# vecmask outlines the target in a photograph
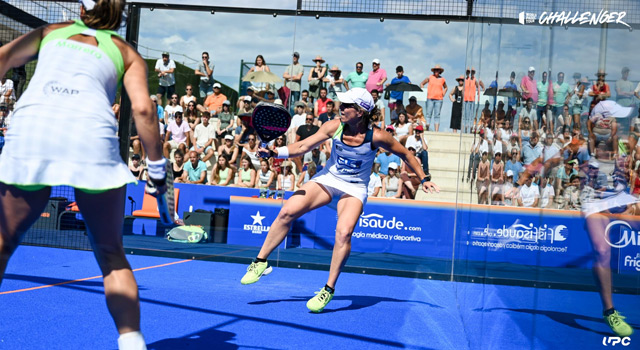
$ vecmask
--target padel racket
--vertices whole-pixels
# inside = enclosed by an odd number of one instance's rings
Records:
[[[165,180],[166,191],[165,193],[156,197],[158,206],[158,210],[160,217],[161,223],[165,226],[173,226],[176,224],[175,211],[174,186],[173,171],[171,163],[167,161],[166,166],[166,182]],[[149,178],[148,183],[152,183]]]
[[[267,148],[267,144],[271,141],[284,134],[288,129],[291,123],[291,116],[288,111],[284,106],[272,103],[264,102],[260,102],[254,109],[251,119],[251,123],[261,141],[261,148]]]

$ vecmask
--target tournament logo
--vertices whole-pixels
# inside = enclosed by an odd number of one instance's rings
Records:
[[[46,96],[61,95],[72,96],[79,95],[80,91],[76,89],[70,88],[57,81],[51,81],[44,85],[43,91]]]
[[[636,271],[640,272],[640,253],[637,253],[635,257],[633,257],[629,255],[625,256],[624,261],[624,266],[627,267],[635,268]]]
[[[640,231],[636,231],[632,230],[631,226],[625,221],[619,220],[615,220],[608,224],[604,231],[604,238],[607,243],[612,247],[617,248],[623,248],[629,245],[636,246],[640,246]],[[615,242],[611,242],[611,234],[614,227],[621,226],[619,231],[620,233],[620,238]]]
[[[257,211],[256,215],[250,215],[250,216],[253,220],[252,224],[245,224],[243,228],[244,228],[245,231],[251,231],[252,234],[261,234],[265,232],[269,232],[270,226],[264,226],[262,222],[262,220],[266,218],[266,217],[261,215],[259,211]]]

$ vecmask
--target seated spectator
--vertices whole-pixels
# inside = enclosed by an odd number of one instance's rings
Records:
[[[200,112],[208,111],[212,116],[216,115],[222,111],[222,106],[225,101],[228,100],[226,96],[221,93],[221,83],[213,83],[213,89],[214,93],[208,96],[204,102],[204,106],[200,105],[196,106]]]
[[[239,115],[237,119],[239,125],[236,129],[235,141],[242,149],[242,145],[248,142],[249,135],[255,135],[255,130],[251,124],[251,115]]]
[[[398,114],[398,118],[394,124],[395,132],[397,140],[402,144],[405,144],[408,136],[413,134],[413,130],[411,125],[408,121],[408,119],[405,111],[403,111]]]
[[[517,188],[514,187],[514,172],[511,170],[506,170],[506,180],[503,186],[504,206],[514,206],[514,201],[517,197]]]
[[[404,185],[403,188],[404,193],[403,194],[404,198],[410,199],[414,199],[418,188],[420,188],[421,183],[421,179],[417,177],[417,174],[413,172],[408,165],[408,162],[403,162],[402,168],[400,173],[400,177]],[[421,159],[416,156],[416,148],[409,146],[408,149],[421,165]]]
[[[292,171],[292,163],[289,161],[285,161],[282,165],[281,170],[282,168],[282,173],[277,176],[277,190],[284,191],[294,191],[295,183],[295,176]]]
[[[518,137],[516,134],[512,134],[509,141],[506,145],[506,150],[507,154],[512,154],[514,150],[515,151],[519,160],[520,157],[520,153],[521,149],[519,144],[518,143]]]
[[[511,155],[510,159],[505,162],[505,168],[504,168],[506,172],[511,171],[512,171],[513,183],[513,184],[517,183],[519,176],[519,175],[523,170],[524,168],[522,162],[519,161],[518,152],[516,149],[511,149]]]
[[[616,118],[610,115],[606,116],[599,113],[593,113],[589,118],[587,122],[587,126],[589,138],[589,149],[592,156],[595,154],[598,144],[602,142],[605,143],[607,149],[612,149],[614,145],[618,145],[617,125]],[[614,153],[617,153],[617,149],[614,149]]]
[[[247,139],[247,143],[239,144],[240,147],[242,147],[243,157],[244,155],[248,156],[251,161],[253,165],[253,169],[260,167],[260,158],[258,152],[260,145],[257,141],[257,137],[255,133],[249,135]]]
[[[151,99],[153,103],[154,109],[158,117],[158,119],[161,123],[165,123],[164,116],[164,108],[158,103],[158,99],[156,95],[150,95],[150,99]],[[166,127],[166,123],[161,126]],[[161,133],[163,133],[164,129],[163,130],[162,128]]]
[[[489,144],[485,138],[485,130],[481,128],[478,134],[478,139],[472,146],[470,152],[467,171],[467,182],[471,183],[473,187],[473,182],[476,178],[476,173],[481,159],[481,155],[486,152],[488,155],[489,149]]]
[[[178,182],[178,183],[182,182],[182,178],[184,171],[184,154],[181,150],[177,150],[174,154],[174,161],[172,164],[172,170],[174,182]]]
[[[537,110],[533,106],[533,100],[530,96],[525,103],[525,107],[520,110],[519,117],[520,125],[518,125],[518,130],[522,129],[526,120],[530,121],[529,122],[529,130],[538,128],[537,121]],[[531,121],[534,121],[534,125],[531,124]],[[521,142],[525,142],[522,139]]]
[[[502,205],[504,201],[503,191],[504,175],[504,164],[501,160],[501,153],[495,153],[495,157],[493,161],[493,165],[491,171],[491,205]]]
[[[318,126],[313,124],[314,120],[312,115],[306,115],[305,124],[297,128],[295,142],[301,141],[315,134],[319,130]],[[298,157],[292,158],[290,159],[295,163],[298,174],[301,172],[302,166],[302,160],[303,156]],[[308,152],[308,154],[312,152]],[[304,157],[306,157],[305,153]]]
[[[277,159],[273,157],[269,158],[270,163],[273,170],[276,174],[280,174],[282,172],[281,168],[281,164],[286,160],[284,159]],[[273,144],[268,146],[270,149],[275,151],[275,149],[279,147],[283,147],[287,145],[286,139],[286,135],[282,135],[275,139]]]
[[[378,172],[382,180],[387,176],[390,163],[395,163],[396,165],[401,164],[401,159],[397,155],[393,154],[389,151],[381,148],[381,153],[377,155],[374,161],[374,164],[378,164],[379,167]],[[397,166],[396,169],[397,171]]]
[[[553,183],[552,179],[548,179],[545,177],[541,177],[540,182],[541,192],[540,199],[541,197],[540,204],[540,208],[552,208],[554,202],[555,192],[552,183]]]
[[[305,163],[304,168],[303,166],[302,171],[298,178],[297,185],[296,183],[298,189],[299,188],[303,185],[307,183],[317,172],[317,170],[316,163],[312,162],[308,163]]]
[[[246,155],[244,155],[241,160],[240,167],[238,171],[239,178],[239,182],[231,186],[237,187],[254,188],[256,183],[256,177],[257,173],[252,163],[250,158]]]
[[[206,178],[207,172],[206,165],[203,161],[199,159],[199,154],[195,151],[189,151],[189,162],[185,162],[183,169],[182,182],[190,184],[203,184],[206,182]]]
[[[306,123],[307,115],[308,115],[305,111],[306,105],[301,101],[295,102],[295,113],[291,120],[289,128],[287,131],[286,136],[287,140],[291,143],[295,143],[298,128]],[[312,115],[309,116],[313,117]]]
[[[317,119],[318,118],[320,114],[327,113],[327,109],[326,106],[329,101],[333,101],[331,99],[327,97],[327,93],[328,93],[326,88],[322,87],[321,89],[320,87],[320,92],[319,97],[315,100],[314,105],[314,115]]]
[[[276,190],[276,185],[275,172],[270,169],[269,161],[264,158],[260,160],[261,164],[260,169],[257,174],[256,188],[270,190]]]
[[[539,139],[537,132],[533,132],[530,139],[528,144],[524,144],[522,150],[523,162],[525,166],[530,165],[537,160],[541,160],[542,155],[543,147],[542,145],[538,143]]]
[[[164,119],[166,124],[169,125],[175,118],[175,114],[178,112],[183,113],[183,108],[179,105],[178,100],[178,95],[174,93],[175,94],[172,94],[168,103],[164,109],[164,114],[165,112]]]
[[[131,164],[129,165],[129,169],[134,177],[138,180],[142,180],[145,169],[141,162],[141,156],[138,154],[133,154],[131,158]]]
[[[564,159],[564,166],[559,168],[555,175],[556,181],[556,191],[559,195],[562,194],[565,188],[571,185],[571,176],[578,175],[578,171],[574,169],[574,165],[578,161],[569,159]]]
[[[426,120],[424,116],[422,107],[417,103],[417,99],[414,95],[409,98],[409,104],[405,108],[405,110],[409,119],[412,123],[415,123],[414,128],[420,125],[424,127],[426,124]]]
[[[545,144],[543,150],[543,158],[544,168],[543,177],[549,178],[552,170],[562,163],[561,150],[554,141],[553,134],[549,132],[545,137]]]
[[[229,161],[223,156],[219,156],[218,160],[212,170],[212,174],[211,179],[209,185],[228,186],[233,183],[234,175],[234,169],[230,165]]]
[[[235,168],[234,164],[236,163],[239,151],[239,147],[234,144],[234,137],[231,135],[226,135],[224,138],[224,142],[218,149],[218,158],[222,157],[226,158],[231,167]]]
[[[397,137],[395,132],[395,128],[393,124],[388,124],[385,130],[385,131],[389,133],[393,138],[397,140]]]
[[[0,102],[5,102],[8,106],[16,101],[16,97],[14,88],[14,84],[13,80],[9,79],[5,76],[0,77]]]
[[[187,84],[185,88],[185,95],[183,95],[180,99],[179,103],[183,110],[186,110],[188,103],[193,102],[194,104],[198,101],[196,101],[196,97],[193,93],[193,88],[192,84]]]
[[[215,130],[213,126],[209,122],[210,116],[208,112],[204,112],[202,115],[202,123],[197,125],[193,133],[192,138],[192,145],[191,150],[196,152],[200,158],[203,155],[202,161],[206,163],[210,159],[214,156],[213,142],[215,134]],[[215,157],[213,161],[215,163]]]
[[[183,122],[182,112],[177,112],[175,115],[175,119],[169,124],[165,135],[165,141],[163,146],[165,158],[170,159],[170,155],[171,151],[175,149],[180,149],[185,155],[187,151],[187,142],[191,137],[191,130],[187,122]]]
[[[240,110],[243,108],[245,100],[249,102],[249,106],[251,109],[251,103],[252,99],[257,96],[255,96],[256,88],[252,86],[249,86],[246,91],[247,91],[247,95],[240,96],[238,99],[237,105],[237,109]]]
[[[490,179],[490,163],[488,159],[488,152],[484,151],[480,162],[478,166],[478,175],[476,183],[476,186],[478,198],[478,204],[488,204],[488,195]]]
[[[395,107],[392,111],[391,109],[389,124],[395,124],[399,117],[400,113],[406,113],[403,103],[403,102],[398,100],[395,104]]]
[[[183,116],[183,118],[187,121],[189,125],[192,130],[195,130],[195,128],[201,121],[198,110],[196,108],[196,102],[194,101],[189,101],[186,106]]]
[[[376,121],[374,125],[382,129],[386,126],[390,124],[390,121],[387,120],[386,113],[386,109],[384,104],[380,98],[379,100],[379,91],[375,89],[371,91],[371,94],[374,100],[374,102],[380,113],[379,119]]]
[[[306,164],[314,163],[317,168],[317,172],[323,169],[326,164],[327,158],[325,153],[320,151],[321,150],[317,147],[313,149],[312,150],[312,151],[305,154],[303,158],[303,163]]]
[[[339,117],[339,115],[335,112],[334,103],[333,101],[328,101],[326,107],[328,112],[320,114],[318,118],[318,126],[320,126],[325,123],[329,121]]]
[[[380,176],[374,171],[375,167],[372,167],[372,169],[368,186],[368,197],[378,197],[380,193],[382,185],[382,182]]]
[[[570,185],[565,188],[563,196],[564,198],[564,204],[563,209],[570,210],[581,210],[581,203],[580,196],[581,192],[580,185],[580,178],[577,174],[571,176],[570,181]]]
[[[520,187],[520,190],[518,198],[518,205],[524,207],[538,207],[539,198],[540,196],[540,192],[538,187],[533,181],[533,176],[527,176],[524,185]]]
[[[220,145],[224,143],[223,140],[226,135],[233,135],[233,131],[235,127],[234,123],[235,117],[230,109],[230,101],[225,101],[222,107],[222,111],[218,115],[218,122],[216,126],[215,133],[215,137],[217,141]]]
[[[388,166],[388,172],[384,179],[382,179],[382,192],[384,197],[389,198],[401,198],[403,190],[403,184],[398,174],[398,163],[390,162]]]

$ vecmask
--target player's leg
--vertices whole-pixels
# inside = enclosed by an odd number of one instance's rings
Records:
[[[325,205],[331,202],[331,196],[323,186],[313,181],[309,181],[297,191],[287,200],[274,221],[271,225],[269,231],[260,251],[255,261],[248,267],[247,272],[240,282],[244,284],[256,283],[265,272],[269,273],[267,259],[271,252],[277,248],[285,238],[289,231],[294,220],[300,217],[305,213],[317,208]]]
[[[37,188],[33,187],[17,187],[0,183],[0,284],[2,281],[7,263],[19,243],[21,237],[38,218],[47,204],[51,191],[51,187],[41,187]]]
[[[140,330],[140,316],[138,288],[130,266],[125,256],[122,241],[122,233],[126,186],[121,188],[90,194],[76,189],[76,200],[89,230],[91,242],[95,256],[104,277],[103,281],[108,309],[113,318],[119,333],[123,334]]]

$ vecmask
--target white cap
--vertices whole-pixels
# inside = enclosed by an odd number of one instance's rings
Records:
[[[92,10],[95,6],[95,1],[91,0],[81,0],[82,5],[84,6],[87,11]]]
[[[624,107],[614,101],[610,100],[605,100],[598,103],[593,109],[591,113],[591,117],[595,117],[596,114],[600,114],[605,117],[624,118],[628,117],[631,113],[633,108],[631,107]]]
[[[251,102],[252,98],[249,96],[245,96],[243,100],[249,102]]]
[[[535,68],[532,66],[531,65],[528,69],[528,72],[535,71]]]
[[[595,168],[599,168],[599,164],[596,159],[591,158],[588,163],[589,166]]]
[[[367,90],[363,88],[353,88],[348,91],[343,93],[337,91],[337,97],[340,102],[345,103],[354,103],[361,107],[370,113],[374,109],[375,105],[373,98]]]
[[[213,88],[221,88],[221,84],[217,83],[214,83],[213,86]]]
[[[390,170],[391,169],[397,170],[398,168],[398,164],[394,162],[390,162],[388,166]]]
[[[230,106],[231,104],[232,103],[228,100],[225,100],[223,103],[223,105],[227,105]]]
[[[282,106],[284,105],[282,100],[280,99],[275,99],[274,104],[278,105],[282,105]]]
[[[232,135],[228,134],[226,135],[225,135],[224,139],[227,140],[233,140],[234,138]]]
[[[376,58],[372,60],[372,63],[379,64],[380,64],[380,60],[377,58]]]
[[[512,170],[507,170],[506,175],[508,176],[506,177],[514,176],[514,174]]]

